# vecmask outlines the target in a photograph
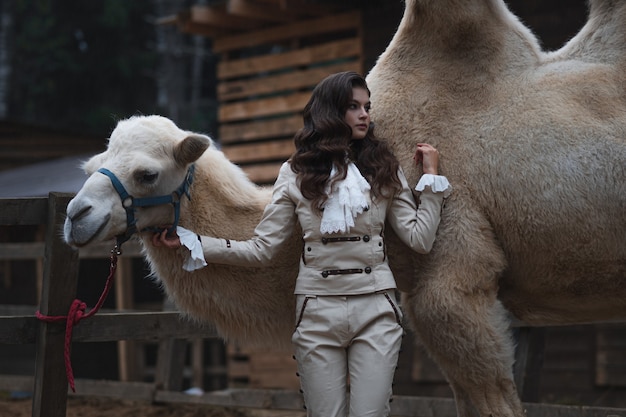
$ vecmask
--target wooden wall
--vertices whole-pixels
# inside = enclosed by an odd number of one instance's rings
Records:
[[[217,69],[217,91],[219,106],[218,118],[219,128],[218,138],[225,154],[230,160],[241,166],[251,179],[261,184],[274,182],[281,164],[294,152],[292,137],[302,125],[301,113],[310,96],[311,89],[322,79],[330,73],[348,70],[362,72],[362,45],[361,16],[358,10],[315,19],[304,20],[234,36],[214,40],[213,49],[220,57]]]

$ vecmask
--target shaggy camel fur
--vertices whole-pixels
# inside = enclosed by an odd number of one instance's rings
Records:
[[[441,151],[441,172],[450,179],[455,191],[445,205],[438,237],[430,256],[419,256],[399,247],[390,249],[392,267],[405,294],[403,305],[413,328],[447,377],[456,397],[458,416],[520,417],[524,414],[512,380],[513,344],[509,330],[509,314],[534,325],[575,323],[626,317],[626,133],[626,0],[591,0],[590,19],[581,32],[558,52],[543,53],[533,35],[497,0],[406,0],[406,11],[393,41],[368,76],[378,134],[390,140],[412,184],[416,182],[419,170],[410,161],[417,141],[432,143]],[[65,241],[76,246],[112,239],[126,230],[126,215],[108,177],[95,171],[103,166],[117,175],[131,196],[167,195],[184,181],[188,166],[195,162],[195,180],[191,188],[191,202],[183,197],[180,224],[199,233],[238,239],[249,238],[269,197],[268,190],[256,187],[203,136],[180,130],[169,120],[150,115],[121,121],[110,137],[108,149],[84,164],[90,177],[68,207]],[[224,337],[250,343],[288,346],[294,320],[292,291],[301,247],[298,231],[271,268],[238,268],[212,264],[194,273],[183,272],[181,256],[145,242],[144,251],[156,276],[181,310],[196,318],[214,323]],[[137,209],[138,229],[173,221],[169,205]],[[141,239],[148,239],[151,233],[140,233]]]
[[[519,417],[524,414],[512,379],[514,347],[509,330],[509,313],[532,325],[562,324],[626,318],[626,79],[626,0],[591,0],[589,19],[578,35],[557,52],[543,52],[533,34],[498,0],[406,0],[405,12],[397,32],[366,78],[372,93],[372,119],[376,121],[378,136],[390,139],[410,182],[417,181],[420,167],[414,167],[411,160],[416,141],[431,143],[441,152],[440,170],[455,188],[446,204],[434,249],[427,257],[401,252],[403,268],[415,268],[410,282],[403,282],[405,309],[416,332],[444,373],[453,389],[459,416]]]

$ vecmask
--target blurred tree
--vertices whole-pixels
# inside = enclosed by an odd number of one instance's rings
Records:
[[[154,47],[155,29],[149,18],[153,13],[151,1],[104,0],[96,1],[68,0],[13,0],[10,12],[12,16],[11,69],[7,117],[15,120],[96,133],[108,133],[116,120],[137,113],[148,114],[156,111],[156,90],[155,69],[159,62],[158,54]]]
[[[175,25],[156,25],[156,45],[160,58],[160,63],[157,74],[158,86],[157,104],[164,114],[186,129],[204,132],[215,136],[217,124],[216,75],[216,55],[212,52],[210,39],[202,36],[185,34]],[[153,0],[157,18],[174,15],[182,10],[187,10],[192,4],[209,4],[223,2],[223,0]]]

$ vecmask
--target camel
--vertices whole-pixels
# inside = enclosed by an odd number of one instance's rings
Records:
[[[368,75],[378,136],[390,141],[411,183],[417,183],[419,168],[411,160],[416,142],[433,143],[441,153],[440,169],[455,189],[445,204],[435,246],[429,255],[414,255],[388,234],[390,261],[403,295],[402,304],[413,330],[444,373],[454,393],[458,416],[522,417],[524,413],[512,377],[514,346],[509,327],[511,316],[535,326],[626,319],[626,167],[626,0],[590,0],[590,18],[579,34],[558,51],[543,52],[533,34],[512,15],[501,0],[406,0],[406,9],[395,36]],[[127,235],[127,214],[110,178],[98,170],[104,168],[113,173],[130,195],[139,198],[168,195],[185,183],[193,166],[193,182],[180,198],[180,225],[201,234],[238,239],[250,237],[269,197],[269,189],[253,185],[238,167],[227,160],[208,136],[183,130],[161,116],[140,116],[120,121],[110,136],[107,150],[83,164],[89,177],[68,207],[64,235],[67,243],[78,247]],[[183,271],[181,255],[150,245],[151,227],[173,222],[175,203],[135,208],[136,230],[152,272],[181,311],[193,318],[213,323],[224,338],[254,345],[288,346],[294,323],[293,287],[302,246],[297,232],[269,268],[245,268],[211,264],[194,272]]]
[[[404,269],[413,267],[413,275],[396,274],[404,283],[403,306],[416,333],[443,372],[454,392],[458,416],[504,417],[524,415],[512,378],[514,347],[509,328],[510,315],[534,326],[626,319],[626,67],[626,1],[590,0],[589,19],[581,31],[558,51],[543,52],[535,36],[509,11],[502,0],[406,0],[404,14],[396,33],[367,76],[377,134],[389,140],[411,183],[421,175],[411,159],[415,142],[429,142],[440,150],[442,172],[455,188],[444,208],[435,246],[428,256],[410,255],[397,250]]]

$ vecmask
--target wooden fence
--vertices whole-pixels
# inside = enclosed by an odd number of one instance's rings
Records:
[[[285,390],[240,389],[212,392],[199,396],[191,396],[181,392],[185,339],[218,337],[213,328],[182,319],[178,312],[157,311],[153,312],[101,312],[83,321],[74,329],[72,342],[95,342],[129,340],[145,340],[160,341],[155,382],[151,383],[81,380],[75,381],[78,394],[143,400],[156,402],[189,403],[303,411],[300,392]],[[40,310],[43,315],[66,315],[76,294],[79,252],[62,242],[60,231],[64,220],[66,207],[72,195],[52,192],[48,198],[0,199],[0,226],[36,225],[45,224],[46,228]],[[65,324],[41,322],[33,314],[15,314],[0,316],[0,344],[36,344],[36,368],[34,377],[23,376],[0,376],[0,390],[33,390],[32,417],[66,417],[68,387],[63,358],[64,352]],[[541,357],[542,343],[535,343],[532,337],[542,337],[542,329],[522,328],[516,367],[516,381],[524,399],[531,396],[536,384]],[[453,400],[448,398],[435,398],[395,396],[392,405],[392,417],[454,417],[456,413]],[[528,417],[626,417],[626,410],[606,408],[536,404],[525,402]]]
[[[76,387],[84,394],[95,393],[106,395],[119,396],[123,392],[140,397],[153,397],[155,389],[179,391],[182,381],[185,339],[198,337],[209,338],[217,336],[214,329],[181,318],[179,312],[103,312],[83,321],[74,329],[72,342],[97,342],[127,340],[145,340],[160,341],[155,384],[77,381]],[[60,237],[67,204],[73,195],[53,193],[48,198],[0,199],[0,225],[18,226],[46,224],[46,229],[42,285],[39,310],[43,315],[56,316],[66,315],[75,297],[78,279],[78,251],[66,245]],[[27,315],[0,316],[0,344],[23,344],[36,343],[36,372],[33,378],[1,377],[0,389],[29,389],[24,386],[32,383],[33,401],[33,417],[65,417],[68,392],[64,360],[65,323],[44,323],[36,318],[33,312]]]
[[[302,125],[302,110],[310,97],[311,89],[328,74],[350,70],[363,73],[363,41],[360,11],[350,11],[314,19],[299,20],[279,26],[249,31],[245,33],[213,39],[212,51],[220,56],[217,68],[217,87],[219,132],[217,136],[228,159],[241,166],[251,180],[259,184],[274,183],[281,165],[295,150],[292,139],[294,134]],[[199,6],[193,10],[206,10],[210,8]]]

